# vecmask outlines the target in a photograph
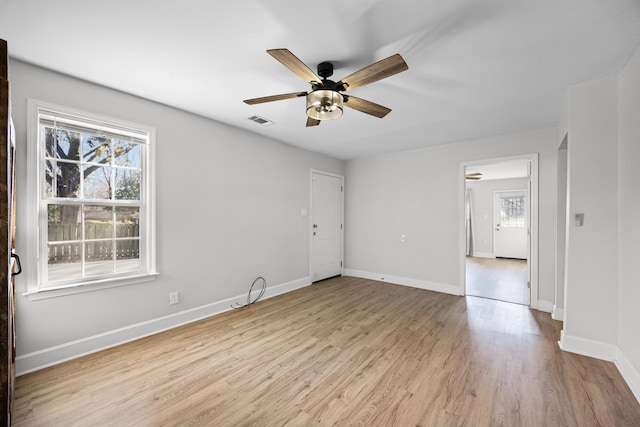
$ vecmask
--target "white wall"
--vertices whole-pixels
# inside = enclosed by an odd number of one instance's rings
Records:
[[[617,202],[617,102],[616,87],[617,81],[616,76],[572,87],[569,91],[569,138],[567,158],[568,168],[567,180],[569,189],[567,209],[571,218],[577,213],[584,213],[584,225],[579,228],[569,223],[565,266],[565,321],[563,327],[563,340],[575,337],[605,344],[615,344],[617,339],[618,286],[617,279]]]
[[[558,164],[557,207],[556,234],[556,274],[555,297],[554,309],[552,314],[555,320],[564,320],[564,291],[565,269],[565,263],[567,227],[567,147],[562,145],[558,152]]]
[[[629,381],[636,396],[640,399],[640,264],[640,190],[640,50],[639,48],[619,77],[618,87],[619,163],[618,175],[619,189],[619,304],[618,344],[623,354],[621,368],[628,378],[636,378]]]
[[[265,277],[272,293],[281,284],[281,291],[309,284],[309,217],[301,217],[301,208],[309,208],[310,168],[344,175],[344,161],[290,147],[257,135],[142,99],[54,73],[17,61],[10,61],[13,117],[17,131],[18,254],[33,231],[24,227],[26,175],[26,144],[27,124],[27,98],[34,99],[157,127],[157,264],[161,276],[154,282],[36,301],[20,295],[28,288],[23,280],[18,280],[17,322],[18,370],[22,372],[118,342],[228,308],[236,296],[244,297],[253,279],[260,275]],[[182,301],[178,305],[168,306],[169,291],[179,291]],[[34,260],[22,256],[22,267],[34,269]]]
[[[388,280],[456,293],[460,283],[459,253],[465,249],[459,247],[460,223],[460,196],[461,164],[465,162],[539,153],[539,300],[547,301],[550,308],[553,304],[554,292],[554,254],[555,236],[557,131],[554,127],[532,131],[354,160],[347,162],[346,220],[345,237],[346,244],[345,259],[348,274]],[[406,235],[406,242],[401,242],[400,235]]]
[[[567,148],[569,141],[569,91],[567,90],[564,97],[558,127],[557,143],[558,149],[558,173],[557,200],[556,225],[556,279],[554,305],[552,315],[555,320],[564,320],[564,289],[566,257],[567,221],[568,217],[567,206],[568,189],[567,184]]]
[[[466,186],[471,189],[474,233],[474,241],[473,256],[489,256],[493,255],[493,241],[494,221],[493,217],[494,209],[494,192],[502,190],[522,190],[527,188],[527,178],[517,178],[515,179],[483,180],[466,182]]]

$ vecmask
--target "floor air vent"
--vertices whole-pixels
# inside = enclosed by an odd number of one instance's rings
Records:
[[[266,126],[272,125],[275,124],[275,123],[265,118],[261,117],[257,115],[254,115],[248,118],[248,119],[253,121],[261,125]]]

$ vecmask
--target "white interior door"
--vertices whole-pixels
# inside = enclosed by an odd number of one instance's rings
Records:
[[[311,198],[311,278],[313,282],[342,274],[343,198],[343,178],[312,171]]]
[[[499,257],[521,259],[527,259],[528,247],[528,215],[527,190],[516,190],[514,191],[498,191],[494,192],[494,223],[496,224],[494,230],[494,256]]]

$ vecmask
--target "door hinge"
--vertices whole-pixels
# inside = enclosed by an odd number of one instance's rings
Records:
[[[344,188],[342,185],[341,187],[341,192],[345,191],[344,190]]]
[[[343,227],[343,225],[342,223],[340,228],[341,228],[342,231]]]
[[[341,260],[341,268],[343,266],[343,262]]]
[[[529,288],[531,288],[531,283],[529,280],[527,283],[527,288],[531,289]]]

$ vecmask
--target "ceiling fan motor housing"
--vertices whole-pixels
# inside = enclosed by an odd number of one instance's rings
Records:
[[[334,67],[332,63],[328,62],[323,62],[317,65],[317,74],[322,78],[322,82],[312,83],[312,89],[315,90],[331,90],[336,92],[345,91],[344,83],[337,83],[333,81],[328,79],[333,73]]]
[[[329,77],[333,74],[334,67],[332,63],[328,62],[323,62],[317,65],[317,74],[324,79],[328,78]]]

